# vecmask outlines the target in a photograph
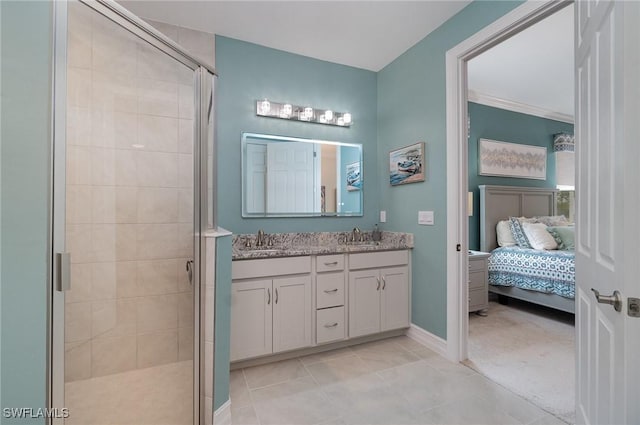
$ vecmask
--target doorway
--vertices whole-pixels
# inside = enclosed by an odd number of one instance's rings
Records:
[[[214,73],[115,3],[73,1],[56,3],[56,68],[53,203],[53,269],[51,379],[50,397],[53,407],[67,407],[66,424],[149,423],[165,422],[188,425],[200,423],[203,413],[202,345],[201,234],[207,227],[212,210],[206,201],[207,170],[213,159],[207,153],[213,123],[207,119],[211,109]]]
[[[446,64],[447,68],[447,188],[447,210],[451,212],[447,230],[448,234],[448,249],[450,253],[461,251],[460,255],[449,255],[447,269],[447,303],[447,354],[451,360],[462,361],[468,358],[468,343],[469,325],[467,283],[469,279],[469,265],[467,252],[470,247],[469,240],[469,221],[467,205],[468,199],[468,154],[469,117],[468,112],[468,62],[507,39],[564,8],[572,2],[557,2],[535,3],[529,1],[454,48],[447,52]],[[478,200],[476,196],[476,207]]]

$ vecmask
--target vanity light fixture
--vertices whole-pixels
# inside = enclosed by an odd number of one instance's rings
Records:
[[[336,112],[332,110],[328,110],[313,108],[309,106],[303,106],[274,102],[267,99],[256,100],[256,115],[260,116],[284,119],[297,121],[301,121],[324,124],[337,126],[350,127],[352,123],[352,115],[348,112]]]

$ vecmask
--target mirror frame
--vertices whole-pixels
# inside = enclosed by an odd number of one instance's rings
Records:
[[[242,218],[264,218],[287,217],[362,217],[364,210],[364,188],[363,165],[361,167],[361,178],[362,186],[358,192],[360,193],[360,211],[356,212],[321,212],[299,213],[271,213],[267,212],[261,213],[253,213],[247,212],[246,199],[246,188],[247,156],[246,151],[247,139],[252,138],[261,139],[269,141],[301,142],[305,143],[322,144],[357,148],[359,151],[359,162],[363,164],[363,148],[362,144],[341,142],[316,139],[282,136],[248,132],[243,132],[241,140],[241,158]]]

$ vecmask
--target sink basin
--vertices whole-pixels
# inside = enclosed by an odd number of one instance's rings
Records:
[[[374,242],[370,242],[372,243],[358,243],[351,245],[350,246],[354,248],[370,248],[377,247],[381,244]]]
[[[245,249],[241,251],[249,254],[260,253],[271,254],[278,253],[283,251],[283,249]]]

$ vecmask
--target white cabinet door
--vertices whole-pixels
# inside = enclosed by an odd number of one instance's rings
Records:
[[[405,328],[409,326],[409,302],[410,298],[409,293],[409,279],[407,266],[381,269],[380,272],[382,282],[381,293],[381,331]]]
[[[375,269],[371,270],[364,270],[349,273],[349,338],[376,333],[380,331],[380,290],[381,284],[379,276],[379,270]]]
[[[312,323],[311,276],[302,276],[273,279],[273,353],[289,350],[311,346],[312,342]]]
[[[253,281],[236,282],[232,283],[231,314],[230,357],[231,361],[268,354],[272,353],[272,311],[273,303],[272,280],[251,280]]]

